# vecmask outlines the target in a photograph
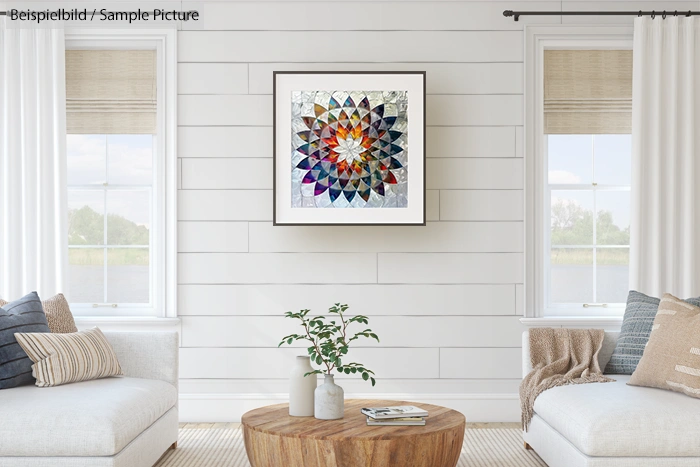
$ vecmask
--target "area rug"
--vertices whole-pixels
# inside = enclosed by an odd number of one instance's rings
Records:
[[[178,448],[167,452],[155,467],[250,467],[245,451],[241,427],[222,424],[201,424],[201,427],[191,427],[181,428],[179,434]],[[480,428],[466,430],[463,448],[457,467],[514,467],[547,466],[533,451],[526,451],[523,446],[522,433],[519,429],[501,428]]]

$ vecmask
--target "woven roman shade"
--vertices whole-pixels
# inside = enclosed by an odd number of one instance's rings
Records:
[[[156,50],[67,50],[66,58],[67,134],[156,134]]]
[[[544,50],[544,134],[631,134],[632,88],[632,50]]]

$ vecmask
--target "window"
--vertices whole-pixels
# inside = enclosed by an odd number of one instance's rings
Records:
[[[151,288],[153,272],[151,257],[152,232],[154,210],[153,167],[155,135],[139,134],[117,135],[107,134],[93,135],[69,134],[67,138],[68,221],[69,295],[72,303],[114,307],[126,305],[152,307]]]
[[[570,325],[580,319],[622,316],[629,286],[631,150],[632,29],[627,27],[555,26],[537,26],[526,29],[525,75],[526,79],[525,102],[526,243],[525,252],[525,318],[548,318],[551,324],[558,324],[560,316]]]
[[[173,31],[118,31],[73,30],[67,32],[66,71],[68,229],[68,264],[67,294],[76,315],[101,316],[175,316],[175,200],[176,178],[174,143],[174,82],[165,89],[166,76],[175,81],[175,50],[167,45],[175,39]]]
[[[580,314],[583,308],[604,308],[625,303],[628,291],[629,270],[630,197],[631,161],[631,135],[613,134],[583,135],[569,135],[549,134],[546,141],[548,174],[546,196],[549,201],[549,229],[546,233],[549,247],[546,264],[547,287],[547,308],[561,311],[565,308]]]

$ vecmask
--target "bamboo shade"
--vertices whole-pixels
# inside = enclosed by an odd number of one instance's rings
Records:
[[[67,134],[156,134],[156,52],[152,50],[67,50],[66,55]]]
[[[632,88],[632,50],[544,50],[544,134],[631,134]]]

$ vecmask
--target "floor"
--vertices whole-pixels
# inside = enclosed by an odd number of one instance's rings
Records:
[[[155,467],[250,467],[245,450],[241,423],[180,423],[178,447],[167,451]],[[531,450],[524,450],[520,423],[468,423],[461,453],[456,467],[546,467],[545,463]]]
[[[235,429],[240,427],[240,423],[235,422],[227,423],[180,423],[179,426],[182,429]],[[520,423],[467,423],[466,425],[467,429],[516,429],[520,428]]]

